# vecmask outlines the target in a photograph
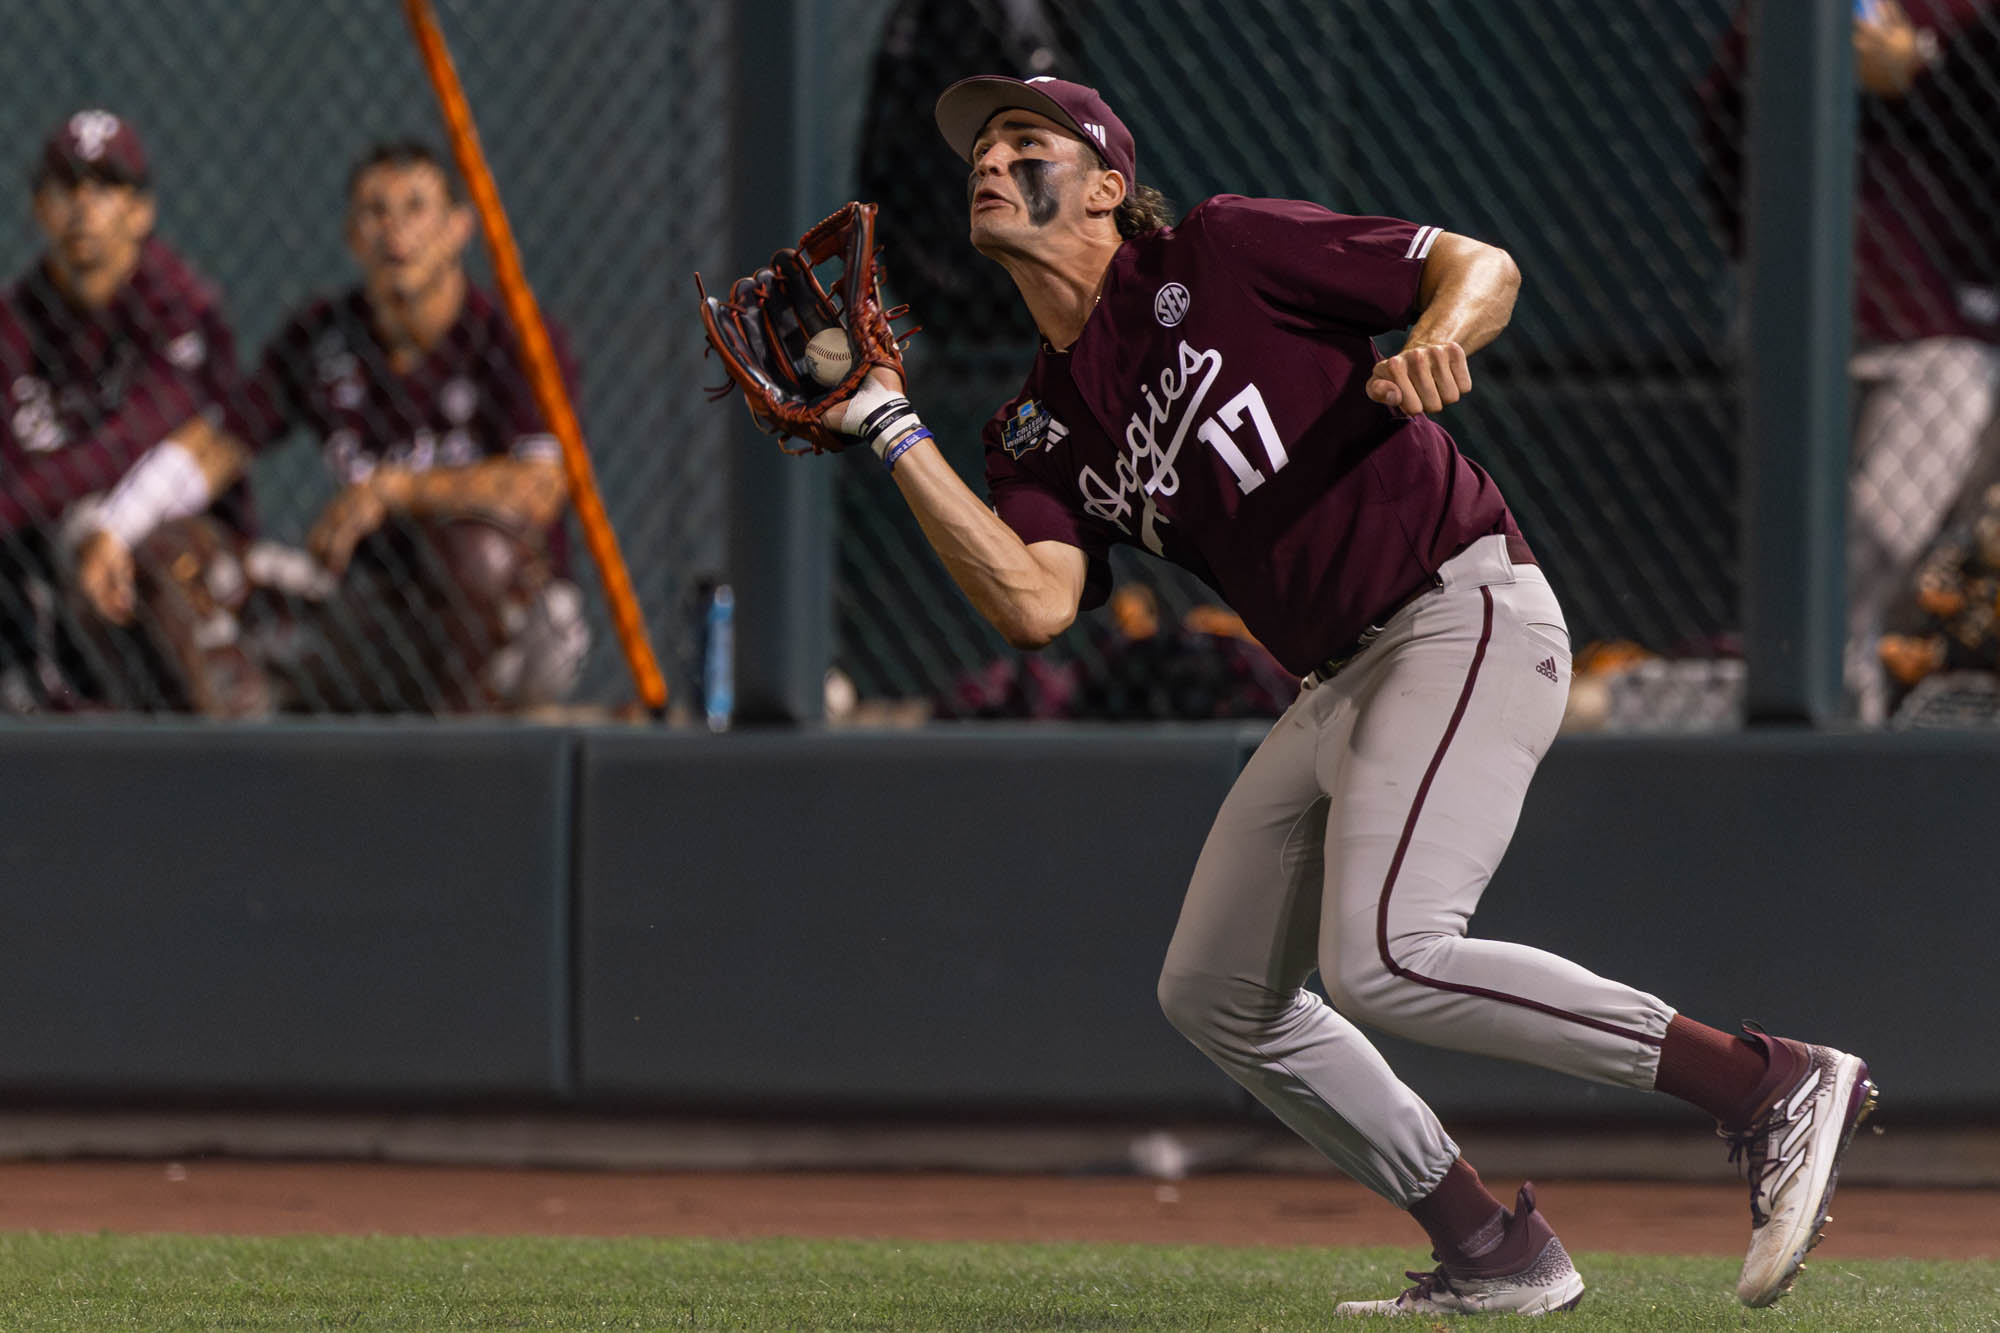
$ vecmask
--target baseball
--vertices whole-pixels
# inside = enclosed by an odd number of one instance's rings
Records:
[[[830,327],[817,333],[808,341],[805,351],[806,360],[815,380],[821,384],[829,386],[839,383],[849,372],[852,360],[845,331],[838,327]]]
[[[1129,1154],[1133,1166],[1141,1175],[1164,1181],[1175,1181],[1186,1177],[1193,1162],[1193,1155],[1187,1145],[1175,1135],[1164,1131],[1157,1131],[1134,1138],[1129,1145]]]

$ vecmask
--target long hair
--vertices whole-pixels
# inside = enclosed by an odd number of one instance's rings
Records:
[[[1121,238],[1130,239],[1174,224],[1175,219],[1171,203],[1159,190],[1147,185],[1134,185],[1114,212],[1114,220]]]

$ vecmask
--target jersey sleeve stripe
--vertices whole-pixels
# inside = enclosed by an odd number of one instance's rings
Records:
[[[1420,260],[1426,258],[1434,242],[1441,233],[1441,229],[1433,224],[1421,227],[1414,235],[1404,258]]]

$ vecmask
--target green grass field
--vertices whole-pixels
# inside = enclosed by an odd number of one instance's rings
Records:
[[[771,1240],[739,1243],[651,1239],[258,1237],[0,1234],[0,1330],[507,1330],[511,1329],[1288,1330],[1331,1326],[1331,1294],[1373,1296],[1398,1289],[1409,1252]],[[1731,1297],[1736,1265],[1728,1260],[1585,1255],[1579,1264],[1591,1288],[1579,1310],[1557,1318],[1561,1330],[2000,1330],[2000,1263],[1817,1262],[1779,1307],[1745,1311]],[[1525,1321],[1491,1318],[1396,1327],[1507,1327]]]

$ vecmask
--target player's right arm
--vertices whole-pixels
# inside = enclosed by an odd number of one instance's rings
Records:
[[[978,498],[928,437],[897,453],[904,432],[899,432],[877,451],[893,459],[893,478],[943,565],[977,610],[1017,649],[1043,648],[1073,623],[1082,604],[1089,559],[1080,548],[1058,541],[1026,542]],[[873,376],[890,394],[901,395],[900,380],[879,367]]]
[[[271,341],[256,381],[246,385],[236,378],[233,334],[212,307],[203,313],[202,326],[208,349],[203,395],[212,406],[187,418],[129,468],[90,517],[91,530],[80,540],[75,557],[77,582],[97,613],[116,623],[128,622],[135,606],[133,549],[160,525],[202,512],[249,468],[254,447],[282,434],[288,423],[294,393],[272,367],[283,360],[279,350],[298,337],[295,322]],[[221,422],[212,419],[219,407]]]
[[[1014,648],[1035,649],[1046,645],[1073,624],[1080,608],[1087,572],[1087,557],[1081,549],[1055,540],[1026,543],[974,494],[931,441],[925,440],[900,459],[893,471],[894,479],[948,572],[974,605]]]
[[[77,582],[96,612],[114,623],[127,623],[134,613],[136,594],[133,548],[160,525],[201,512],[248,467],[250,452],[230,434],[216,427],[203,415],[194,416],[132,466],[91,517],[92,530],[80,541],[75,555]]]

